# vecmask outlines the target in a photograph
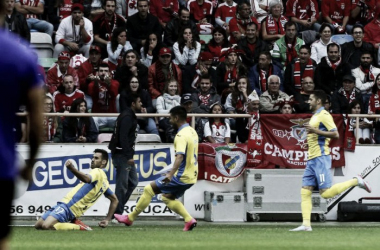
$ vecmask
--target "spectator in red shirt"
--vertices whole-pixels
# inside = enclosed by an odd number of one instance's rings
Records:
[[[219,5],[215,13],[215,23],[219,26],[223,27],[228,33],[229,31],[229,21],[234,17],[235,17],[237,5],[233,0],[226,0],[225,2]]]
[[[380,3],[379,1],[376,5],[375,12],[375,16],[373,20],[364,27],[364,36],[363,41],[371,43],[376,48],[374,49],[379,49],[380,42],[380,38],[379,34],[380,30]]]
[[[376,0],[352,0],[351,7],[350,24],[355,25],[353,24],[359,23],[363,25],[365,25],[369,22],[374,18],[375,10]]]
[[[63,77],[63,82],[61,86],[59,86],[57,91],[53,94],[55,108],[56,112],[69,112],[72,104],[74,100],[80,98],[84,99],[84,93],[76,88],[75,84],[74,83],[74,77],[68,74]]]
[[[224,61],[224,57],[220,59],[222,49],[227,49],[230,47],[230,43],[229,43],[227,34],[225,29],[221,27],[215,27],[213,30],[212,34],[212,38],[207,45],[205,50],[210,52],[213,56],[215,62],[220,62]]]
[[[187,8],[189,9],[190,13],[190,20],[194,21],[196,23],[209,23],[211,20],[211,18],[213,7],[211,2],[206,0],[189,0],[187,4]]]
[[[329,23],[333,26],[333,31],[337,34],[344,34],[346,31],[351,34],[352,29],[352,25],[348,25],[350,14],[351,4],[351,0],[338,0],[340,1],[332,0],[323,0],[322,3],[322,16],[325,21]],[[315,31],[319,31],[321,24],[315,23]]]
[[[178,18],[178,11],[179,7],[178,0],[168,0],[170,1],[162,0],[150,0],[150,13],[155,16],[158,17],[160,23],[164,30],[164,27],[165,29],[167,23],[174,18]]]
[[[314,24],[316,23],[319,17],[319,13],[318,4],[316,0],[288,0],[286,6],[286,16],[290,18],[290,20],[296,23],[298,32],[304,31],[305,30],[309,30],[313,29]]]
[[[87,93],[87,88],[89,83],[95,80],[96,74],[97,74],[98,68],[101,62],[101,51],[100,47],[92,45],[90,48],[90,56],[88,60],[81,64],[77,70],[78,76],[79,78],[80,88],[86,95]]]
[[[242,3],[238,5],[237,10],[236,16],[230,20],[229,25],[229,30],[231,35],[230,38],[230,43],[233,44],[237,44],[237,43],[241,38],[245,36],[245,33],[247,25],[252,22],[256,23],[259,31],[260,27],[255,17],[251,16],[251,5],[247,2],[242,2]]]
[[[276,41],[281,38],[285,35],[285,24],[289,21],[286,17],[282,15],[283,10],[283,6],[281,2],[278,0],[272,0],[269,5],[269,14],[262,22],[262,27],[261,31],[262,39],[267,42],[271,44],[273,48],[273,46]]]

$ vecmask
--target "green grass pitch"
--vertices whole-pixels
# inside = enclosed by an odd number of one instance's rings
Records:
[[[197,227],[192,232],[182,232],[183,225],[182,221],[138,221],[131,227],[126,227],[122,225],[111,225],[104,229],[97,227],[95,222],[88,224],[93,227],[94,231],[39,231],[31,227],[12,227],[11,249],[74,249],[78,250],[91,249],[131,249],[135,250],[142,249],[152,249],[156,250],[163,249],[205,249],[214,250],[226,249],[230,250],[251,249],[287,249],[291,250],[300,249],[316,249],[321,250],[332,249],[337,250],[341,249],[370,250],[380,249],[380,228],[379,223],[342,223],[330,222],[313,224],[313,232],[289,232],[288,230],[300,225],[297,223],[219,223],[199,222]]]

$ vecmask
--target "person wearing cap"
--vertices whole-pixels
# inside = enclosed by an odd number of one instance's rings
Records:
[[[28,1],[20,0],[16,0],[15,7],[18,12],[25,15],[27,23],[29,27],[29,29],[33,29],[47,34],[51,36],[53,35],[54,28],[52,24],[46,21],[38,19],[38,15],[44,14],[44,8],[45,2],[44,0]]]
[[[355,100],[356,100],[362,104],[363,104],[363,99],[362,94],[361,94],[359,89],[355,88],[355,79],[356,78],[351,75],[345,75],[342,80],[343,80],[343,85],[340,89],[335,91],[332,96],[332,112],[335,114],[346,114],[348,111],[349,103],[350,103]]]
[[[84,8],[82,4],[76,3],[72,5],[71,15],[62,20],[56,33],[55,41],[56,43],[54,50],[54,57],[58,56],[60,52],[65,51],[69,51],[72,53],[77,54],[82,53],[85,57],[89,58],[89,48],[93,41],[93,25],[91,21],[83,16]]]
[[[270,51],[269,45],[264,41],[259,38],[258,34],[258,27],[257,23],[253,22],[247,24],[247,27],[245,33],[245,37],[244,37],[239,40],[237,44],[237,48],[244,51],[246,53],[245,54],[242,58],[243,63],[249,68],[253,66],[258,62],[259,58],[259,53],[263,51]]]
[[[126,23],[125,19],[121,16],[115,13],[116,4],[116,0],[104,0],[103,3],[103,8],[105,11],[101,14],[93,21],[94,35],[94,41],[98,46],[102,48],[103,53],[102,54],[102,58],[107,58],[107,52],[106,48],[107,44],[111,39],[113,31],[117,28],[124,28],[125,31]]]
[[[88,84],[93,81],[94,81],[100,64],[102,62],[101,57],[101,50],[99,46],[93,45],[90,48],[90,57],[85,62],[81,64],[77,70],[79,81],[80,88],[86,95]],[[88,101],[86,97],[87,103]]]
[[[268,77],[268,90],[263,93],[260,97],[260,113],[265,113],[269,114],[278,113],[279,109],[279,107],[275,105],[282,100],[289,99],[289,96],[285,93],[280,90],[280,87],[281,81],[279,77],[275,75],[273,75]]]
[[[149,67],[148,72],[149,93],[151,94],[152,99],[157,99],[158,96],[162,95],[165,83],[173,78],[177,80],[178,84],[179,94],[182,90],[182,72],[180,68],[176,64],[171,62],[171,50],[166,47],[162,47],[159,52],[159,60],[157,61]]]
[[[363,51],[360,60],[360,66],[352,70],[352,74],[355,79],[355,83],[356,87],[360,90],[363,97],[364,112],[367,113],[368,109],[368,104],[370,97],[372,93],[372,88],[374,84],[374,81],[379,73],[380,73],[380,68],[374,67],[373,64],[373,56],[371,52],[367,51]]]
[[[53,67],[48,70],[47,75],[47,82],[48,90],[52,95],[62,83],[63,81],[63,77],[68,74],[73,76],[75,86],[79,86],[79,81],[77,73],[74,68],[70,67],[69,65],[70,59],[70,55],[68,52],[64,51],[59,54],[57,63]]]

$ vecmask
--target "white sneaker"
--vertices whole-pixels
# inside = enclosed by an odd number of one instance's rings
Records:
[[[363,179],[360,175],[357,176],[353,178],[356,178],[358,181],[358,185],[357,185],[358,187],[363,189],[367,191],[369,193],[371,193],[371,188],[368,182]]]
[[[119,224],[119,222],[115,219],[117,218],[115,218],[111,220],[111,223],[114,224]]]
[[[292,232],[297,231],[312,231],[312,230],[311,226],[306,226],[302,225],[298,227],[290,230],[288,231],[294,231]]]

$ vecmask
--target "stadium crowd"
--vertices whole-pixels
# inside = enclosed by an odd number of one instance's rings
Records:
[[[118,113],[124,110],[132,93],[139,95],[143,104],[140,113],[167,113],[172,107],[183,105],[189,113],[216,114],[246,114],[258,111],[263,114],[310,113],[308,99],[313,90],[322,89],[330,96],[325,108],[333,114],[380,114],[380,73],[378,53],[380,38],[380,1],[372,0],[238,0],[212,1],[202,0],[55,0],[6,0],[7,6],[5,29],[18,34],[24,39],[31,41],[30,32],[44,32],[53,38],[55,63],[46,73],[41,66],[41,78],[46,84],[45,112],[96,113]],[[55,118],[46,116],[44,120],[44,142],[96,142],[99,132],[114,127],[116,117]],[[243,118],[211,119],[206,116],[196,120],[196,130],[201,141],[216,142],[246,142],[248,138],[247,119]],[[139,133],[159,134],[163,142],[172,142],[174,130],[166,118],[138,118]],[[360,144],[380,143],[380,122],[375,119],[363,119],[360,124]],[[25,143],[25,119],[20,118],[18,140]],[[236,131],[237,138],[230,132]]]

